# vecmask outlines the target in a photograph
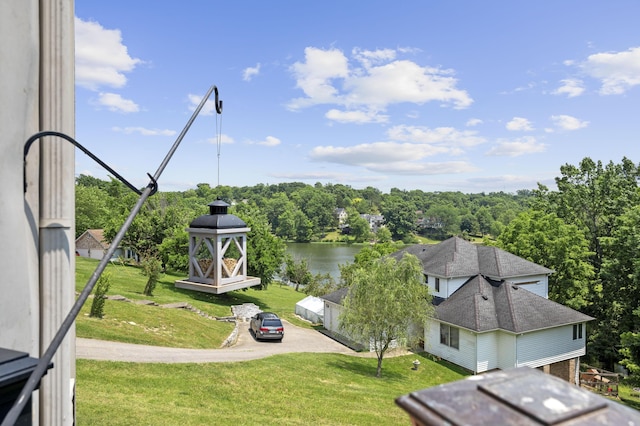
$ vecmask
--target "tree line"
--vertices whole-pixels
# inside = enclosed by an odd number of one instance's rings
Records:
[[[159,192],[149,199],[126,235],[123,244],[139,253],[148,253],[160,260],[166,269],[185,270],[188,263],[188,236],[185,229],[192,220],[207,212],[207,204],[219,198],[232,205],[230,212],[244,220],[253,229],[249,238],[249,266],[257,269],[251,273],[268,285],[274,278],[285,258],[284,241],[308,242],[321,240],[338,228],[335,208],[345,208],[348,213],[348,224],[359,232],[338,238],[345,241],[366,240],[378,241],[388,250],[363,249],[363,257],[378,256],[393,248],[391,241],[415,242],[418,235],[440,240],[453,235],[484,237],[484,243],[496,245],[512,253],[554,270],[549,281],[549,298],[596,318],[588,326],[589,333],[588,350],[589,361],[611,368],[616,363],[624,364],[632,373],[640,373],[640,255],[640,189],[638,185],[640,166],[625,157],[620,163],[595,161],[585,157],[578,165],[564,164],[556,180],[556,191],[539,184],[536,190],[472,194],[392,189],[386,194],[373,187],[356,189],[340,184],[310,185],[297,182],[246,187],[212,186],[203,183],[192,189],[180,192]],[[76,180],[76,236],[90,228],[103,228],[107,238],[113,238],[138,197],[116,180],[105,181],[81,174]],[[382,214],[386,222],[382,236],[371,235],[359,220],[361,214]]]

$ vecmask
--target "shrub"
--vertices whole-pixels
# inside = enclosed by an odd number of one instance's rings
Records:
[[[111,284],[110,279],[111,277],[109,273],[104,273],[98,278],[94,292],[94,296],[91,307],[90,312],[90,317],[103,318],[104,312],[104,306],[107,293]]]
[[[149,296],[153,296],[153,292],[162,270],[162,266],[160,260],[154,257],[148,257],[143,260],[141,264],[142,270],[142,274],[148,277],[148,279],[143,294]]]

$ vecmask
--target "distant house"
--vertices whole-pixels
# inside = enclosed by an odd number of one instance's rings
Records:
[[[548,299],[548,277],[554,271],[495,247],[472,244],[461,238],[454,237],[434,245],[414,245],[390,255],[399,258],[406,252],[413,254],[422,262],[425,281],[434,297],[435,314],[424,329],[424,349],[430,353],[463,367],[474,373],[524,366],[537,367],[574,383],[579,367],[579,357],[586,354],[586,323],[594,319]],[[325,328],[338,331],[337,318],[346,289],[322,297],[325,301]]]
[[[360,217],[364,219],[369,223],[369,227],[372,232],[376,233],[380,227],[382,227],[384,223],[384,218],[382,215],[364,214],[360,214]],[[349,233],[347,224],[348,216],[346,209],[342,208],[334,208],[334,216],[337,220],[339,229],[343,230],[343,233]]]
[[[362,214],[360,216],[365,219],[369,223],[369,227],[372,233],[377,233],[378,229],[384,225],[384,218],[382,215]]]
[[[348,216],[347,212],[345,208],[335,208],[334,211],[334,216],[337,220],[338,221],[338,225],[340,228],[346,223]]]
[[[110,246],[110,244],[104,239],[104,231],[101,229],[89,229],[78,237],[75,242],[75,251],[78,256],[101,260],[106,253]],[[131,250],[119,248],[114,252],[113,258],[121,257],[126,258],[135,258],[135,254]]]

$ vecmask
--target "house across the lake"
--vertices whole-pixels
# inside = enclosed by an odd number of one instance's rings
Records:
[[[430,287],[436,307],[434,316],[425,327],[424,348],[427,352],[465,368],[474,373],[525,366],[538,368],[575,384],[579,368],[579,357],[586,354],[586,323],[593,318],[548,299],[548,277],[553,271],[495,247],[472,244],[462,238],[454,237],[434,245],[414,245],[392,254],[399,259],[404,253],[412,253],[422,262],[426,285]],[[325,303],[325,328],[337,332],[337,319],[346,290],[323,296]]]

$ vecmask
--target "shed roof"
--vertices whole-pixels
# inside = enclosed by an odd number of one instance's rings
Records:
[[[329,301],[333,303],[341,305],[343,300],[346,296],[348,292],[348,287],[343,287],[333,292],[327,294],[320,297],[321,299]]]
[[[436,319],[478,332],[500,329],[516,333],[520,333],[589,321],[594,318],[547,299],[507,281],[496,281],[488,279],[479,274],[471,278],[448,298],[436,306]]]
[[[496,247],[473,244],[459,237],[452,237],[438,244],[417,244],[401,250],[391,255],[397,258],[401,257],[405,252],[415,255],[423,263],[423,270],[426,275],[432,275],[447,278],[468,277],[480,274],[496,279],[506,279],[518,276],[540,275],[552,274],[552,270],[500,249]]]

